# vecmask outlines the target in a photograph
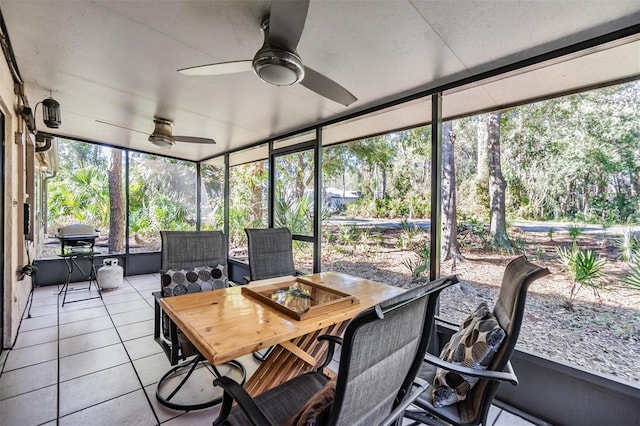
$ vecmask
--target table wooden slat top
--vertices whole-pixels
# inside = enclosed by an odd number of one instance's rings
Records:
[[[325,272],[304,276],[305,279],[357,296],[359,303],[307,319],[298,321],[252,298],[241,293],[241,287],[232,287],[224,289],[164,298],[160,302],[163,310],[168,314],[178,327],[210,363],[219,364],[253,352],[351,319],[358,313],[382,301],[404,292],[404,289],[336,272]],[[279,280],[295,280],[294,276],[278,279],[258,281],[248,285],[259,286]]]

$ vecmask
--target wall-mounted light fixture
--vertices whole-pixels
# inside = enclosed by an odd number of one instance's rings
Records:
[[[56,101],[50,96],[50,97],[42,101],[43,119],[45,125],[49,128],[57,128],[61,125],[61,121],[60,104]]]
[[[22,118],[24,119],[28,129],[32,133],[37,133],[36,124],[36,119],[37,109],[40,104],[42,104],[43,121],[48,128],[58,128],[61,124],[61,118],[60,105],[57,101],[53,99],[50,92],[50,97],[38,103],[37,103],[33,110],[24,104],[23,105],[21,111]]]

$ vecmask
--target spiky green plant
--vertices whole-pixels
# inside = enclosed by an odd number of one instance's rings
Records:
[[[629,263],[630,268],[621,279],[622,282],[632,288],[640,291],[640,254],[635,253]]]
[[[592,250],[582,250],[574,243],[572,248],[560,247],[556,250],[563,270],[569,277],[572,281],[572,286],[570,290],[570,295],[566,303],[566,307],[573,312],[574,308],[574,302],[577,292],[584,286],[589,287],[597,297],[602,286],[599,280],[603,275],[603,269],[606,264],[605,260],[599,258]]]
[[[547,230],[547,235],[550,241],[553,241],[554,229],[555,228],[549,228],[548,232]]]
[[[640,240],[634,233],[631,227],[625,226],[622,231],[622,235],[615,240],[615,244],[618,254],[619,259],[625,262],[630,262],[636,253],[640,252]]]
[[[412,278],[418,278],[423,274],[430,269],[430,248],[428,244],[423,243],[415,245],[412,249],[412,252],[417,256],[415,257],[406,259],[402,262],[404,266],[408,268],[411,273]]]
[[[582,227],[576,224],[570,224],[568,228],[569,235],[572,241],[576,241],[578,236],[584,231],[584,227]]]

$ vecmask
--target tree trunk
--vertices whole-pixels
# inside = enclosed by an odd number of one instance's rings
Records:
[[[442,260],[457,259],[462,259],[457,239],[456,199],[454,149],[455,135],[452,129],[452,121],[443,122],[442,146],[443,157],[442,162],[442,180],[441,184],[442,190],[442,224],[441,247],[441,256]]]
[[[386,168],[382,167],[382,199],[386,199],[387,185],[387,177]]]
[[[262,180],[255,177],[258,176],[262,176],[264,169],[264,161],[258,161],[254,163],[250,172],[252,176],[249,180],[249,185],[252,196],[251,216],[251,220],[261,224],[263,216],[263,195]]]
[[[506,231],[505,195],[506,185],[501,169],[500,146],[500,124],[501,112],[489,113],[488,129],[489,175],[490,220],[490,235],[495,245],[499,247],[510,248],[510,243]]]
[[[298,153],[297,155],[298,165],[296,175],[296,200],[302,200],[304,196],[305,188],[306,190],[305,173],[306,165],[304,159],[304,153]]]
[[[477,133],[476,143],[477,149],[476,175],[475,178],[475,204],[482,206],[489,206],[490,203],[488,191],[489,182],[488,135],[488,115],[481,115],[478,120],[476,129]]]
[[[108,172],[109,184],[110,211],[109,230],[109,253],[120,253],[124,252],[124,200],[122,186],[122,150],[113,148],[112,147],[111,152],[110,167]]]
[[[488,137],[487,132],[488,128],[487,119],[487,115],[480,115],[477,128],[477,151],[476,174],[476,181],[486,181],[488,174]]]

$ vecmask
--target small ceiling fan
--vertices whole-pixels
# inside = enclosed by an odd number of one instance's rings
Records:
[[[167,119],[156,117],[154,117],[155,128],[151,134],[111,122],[96,119],[96,122],[122,128],[125,129],[148,135],[148,140],[155,145],[161,148],[168,149],[172,148],[178,142],[206,144],[216,144],[215,140],[208,138],[188,136],[183,136],[173,135],[172,132],[173,122]]]
[[[272,0],[269,16],[263,20],[261,27],[264,34],[264,43],[253,59],[211,64],[191,67],[178,70],[182,74],[192,76],[209,76],[253,71],[259,78],[268,83],[279,86],[292,85],[298,83],[326,98],[347,106],[354,102],[358,99],[346,89],[329,78],[304,65],[296,50],[305,24],[309,4],[309,0],[286,1],[282,0]]]

